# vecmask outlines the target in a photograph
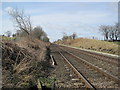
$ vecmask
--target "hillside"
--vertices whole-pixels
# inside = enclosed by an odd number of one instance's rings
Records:
[[[52,66],[50,66],[49,57],[49,51],[48,46],[49,48],[49,43],[46,43],[42,41],[36,39],[30,40],[26,38],[23,38],[17,41],[1,41],[2,47],[1,46],[2,54],[2,87],[5,88],[29,88],[33,86],[37,83],[37,78],[48,76],[50,71],[48,68]]]
[[[57,44],[61,44],[68,45],[75,47],[87,49],[98,51],[106,53],[114,54],[118,55],[118,47],[120,46],[112,42],[103,41],[99,40],[92,39],[82,38],[76,38],[78,39],[70,40],[70,39],[62,41],[58,41]]]

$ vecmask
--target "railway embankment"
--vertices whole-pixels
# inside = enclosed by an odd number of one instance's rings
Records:
[[[61,44],[75,47],[85,49],[97,51],[106,53],[118,55],[119,53],[118,49],[120,46],[119,45],[112,42],[110,42],[99,40],[92,39],[82,38],[78,38],[76,39],[70,39],[56,42],[57,44]]]

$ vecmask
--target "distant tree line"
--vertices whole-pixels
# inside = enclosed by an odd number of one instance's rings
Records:
[[[10,32],[12,31],[7,31],[4,33],[8,36],[6,37],[10,37],[12,33]]]
[[[120,40],[120,33],[119,24],[117,22],[116,24],[112,26],[108,25],[101,25],[99,28],[100,31],[104,37],[104,40],[111,41],[116,41]]]
[[[63,34],[62,40],[72,39],[76,39],[77,38],[77,34],[75,32],[71,35],[66,35],[68,34],[64,33]]]

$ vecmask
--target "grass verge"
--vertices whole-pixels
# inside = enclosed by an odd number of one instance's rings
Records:
[[[57,42],[57,44],[62,44],[71,46],[79,48],[88,49],[102,52],[107,53],[118,55],[118,49],[120,46],[120,45],[117,45],[120,44],[120,43],[115,42],[118,43],[116,44],[112,42],[103,41],[99,40],[92,39],[82,38],[76,38],[78,39],[70,40],[71,39]]]

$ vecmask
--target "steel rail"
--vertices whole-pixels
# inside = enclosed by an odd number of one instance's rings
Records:
[[[72,49],[74,49],[81,53],[85,55],[88,55],[94,58],[97,58],[103,61],[116,65],[118,65],[118,59],[120,58],[107,57],[109,56],[102,55],[98,53],[92,52],[87,51],[74,48],[71,48],[66,46],[62,46],[62,47],[66,47]],[[109,59],[114,59],[112,60],[107,60]],[[105,58],[106,58],[106,59],[105,60]]]
[[[96,88],[83,76],[82,73],[79,72],[71,62],[69,62],[69,61],[62,53],[58,51],[59,53],[63,58],[70,66],[81,80],[86,84],[84,85],[88,88],[92,88],[90,89],[96,90]]]
[[[110,57],[106,57],[103,55],[101,55],[93,53],[86,51],[85,51],[74,49],[81,53],[85,55],[87,55],[91,57],[96,58],[105,62],[110,63],[116,65],[118,65],[118,61],[116,59],[114,60],[110,60],[109,61]],[[113,59],[112,57],[111,59]],[[106,59],[105,60],[105,58],[106,58]]]
[[[95,70],[96,70],[101,73],[107,77],[108,77],[116,82],[118,82],[119,84],[120,80],[120,79],[102,70],[98,67],[88,62],[82,58],[79,57],[67,51],[62,49],[63,48],[59,48],[66,52],[70,55],[74,56],[76,58],[81,61]]]

